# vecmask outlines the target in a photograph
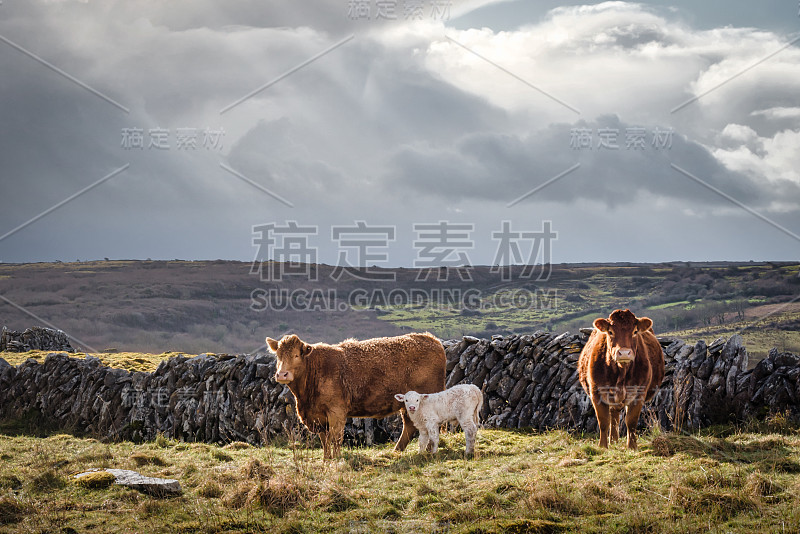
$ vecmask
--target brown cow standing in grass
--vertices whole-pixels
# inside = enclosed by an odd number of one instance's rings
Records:
[[[654,396],[664,377],[665,365],[662,349],[652,330],[652,320],[646,317],[637,318],[630,310],[614,310],[608,319],[599,318],[594,321],[594,329],[581,353],[578,364],[580,383],[591,399],[600,429],[600,447],[608,448],[609,433],[611,442],[615,443],[619,437],[619,421],[622,408],[626,408],[627,448],[636,450],[637,446],[636,428],[643,405]]]
[[[335,345],[322,343],[308,344],[295,335],[288,335],[277,341],[271,338],[266,339],[269,349],[277,355],[276,381],[288,385],[296,400],[296,411],[301,421],[311,432],[318,433],[322,442],[325,460],[338,456],[343,437],[344,426],[348,417],[384,418],[401,410],[403,421],[403,431],[394,451],[403,451],[417,430],[405,410],[403,403],[396,400],[395,394],[413,390],[423,393],[434,393],[444,390],[446,361],[444,348],[436,337],[428,333],[415,333],[394,337],[385,337],[361,341],[349,339]]]

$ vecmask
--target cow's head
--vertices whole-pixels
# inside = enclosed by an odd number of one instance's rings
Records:
[[[416,412],[417,409],[419,409],[421,402],[429,395],[425,394],[420,394],[415,391],[410,391],[404,394],[396,394],[395,399],[399,401],[404,403],[407,411],[412,414]]]
[[[277,360],[276,372],[275,377],[276,381],[282,384],[288,384],[300,377],[305,373],[306,365],[306,359],[313,350],[312,346],[304,342],[297,336],[293,334],[284,336],[280,341],[267,337],[266,341],[270,351],[276,354]]]
[[[606,333],[607,353],[612,361],[624,368],[633,361],[636,355],[634,349],[636,336],[650,329],[652,325],[652,320],[646,317],[637,318],[629,309],[624,310],[615,310],[608,319],[602,318],[596,319],[593,324],[595,328],[602,332]]]

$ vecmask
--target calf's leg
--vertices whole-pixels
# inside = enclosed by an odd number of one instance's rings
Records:
[[[430,436],[431,448],[430,453],[434,454],[438,451],[439,435],[439,424],[429,424],[425,426],[429,436]]]
[[[395,452],[400,452],[404,451],[410,441],[413,437],[417,430],[404,407],[401,411],[403,422],[403,428],[402,433],[396,446],[394,449]]]
[[[477,425],[474,420],[470,419],[460,422],[460,424],[465,434],[465,455],[473,455],[474,453],[475,442],[477,433]]]
[[[420,453],[426,453],[430,442],[429,436],[427,432],[424,428],[421,428],[419,432],[420,432],[419,439],[419,449]]]

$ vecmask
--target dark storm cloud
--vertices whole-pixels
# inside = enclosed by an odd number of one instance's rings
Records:
[[[447,198],[482,198],[510,202],[578,163],[579,169],[539,191],[530,200],[547,200],[570,204],[581,198],[615,206],[633,201],[643,193],[672,199],[696,206],[707,204],[727,204],[727,200],[673,169],[671,163],[679,166],[710,185],[741,201],[763,210],[773,201],[789,198],[800,198],[800,186],[785,179],[766,188],[763,181],[726,169],[705,147],[674,132],[668,146],[653,146],[654,131],[647,129],[644,148],[626,148],[627,129],[641,126],[622,123],[617,117],[602,117],[590,123],[558,124],[522,136],[482,132],[461,137],[450,146],[439,148],[408,146],[400,148],[389,158],[388,183],[414,186],[420,191],[432,192]],[[586,129],[592,134],[592,147],[576,148],[570,146],[577,129]],[[609,129],[614,134],[616,149],[598,147],[599,131]]]

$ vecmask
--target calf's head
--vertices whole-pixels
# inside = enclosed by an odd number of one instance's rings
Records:
[[[266,339],[267,345],[270,351],[276,354],[277,362],[275,378],[277,382],[284,384],[288,384],[304,375],[306,367],[306,359],[313,350],[312,346],[304,342],[297,336],[293,334],[284,336],[280,341],[267,337]]]
[[[395,399],[399,401],[404,403],[407,411],[411,414],[415,413],[419,409],[421,402],[429,395],[425,394],[420,394],[415,391],[410,391],[404,394],[396,394]]]
[[[606,333],[607,354],[611,360],[621,367],[625,367],[633,361],[636,356],[635,351],[635,341],[637,336],[651,328],[652,320],[646,317],[637,318],[629,309],[624,310],[615,310],[608,319],[602,318],[596,319],[593,324],[595,328],[602,332]]]

